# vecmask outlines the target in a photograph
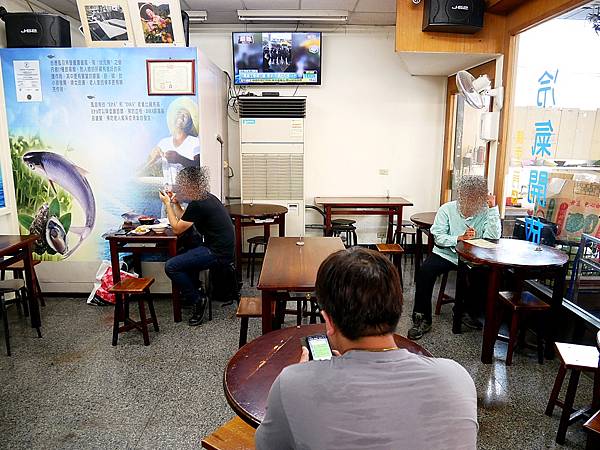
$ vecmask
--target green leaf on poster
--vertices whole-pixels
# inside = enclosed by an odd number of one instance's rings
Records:
[[[29,230],[32,224],[34,219],[31,216],[23,214],[19,214],[18,216],[18,220],[21,225],[22,226],[27,230]]]
[[[71,213],[67,213],[60,217],[60,221],[63,226],[65,233],[68,233],[70,228],[71,222]]]
[[[60,205],[58,199],[55,197],[51,202],[49,206],[48,215],[48,217],[52,217],[52,216],[56,217],[60,217]]]

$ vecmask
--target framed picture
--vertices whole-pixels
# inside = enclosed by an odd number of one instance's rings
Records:
[[[78,7],[82,26],[82,30],[88,47],[113,47],[134,46],[135,42],[128,7],[127,0],[77,0]]]
[[[195,60],[146,60],[147,74],[148,95],[195,95]]]
[[[181,8],[179,0],[129,0],[129,8],[131,12],[133,29],[137,46],[185,46],[185,37],[182,18]]]

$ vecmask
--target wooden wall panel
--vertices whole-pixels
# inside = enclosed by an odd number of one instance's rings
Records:
[[[503,43],[505,31],[505,17],[486,13],[484,19],[484,29],[476,34],[466,34],[427,32],[422,31],[423,12],[424,2],[414,6],[409,0],[397,0],[396,41],[396,52],[433,52],[458,53],[499,54],[503,52]]]
[[[573,149],[573,159],[583,159],[587,160],[590,159],[592,141],[596,119],[596,111],[591,111],[579,110]]]
[[[600,109],[598,109],[596,114],[596,118],[594,130],[592,137],[591,147],[590,154],[590,159],[596,160],[600,160]]]

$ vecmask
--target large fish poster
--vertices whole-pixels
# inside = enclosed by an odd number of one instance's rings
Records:
[[[148,95],[147,60],[196,60],[196,48],[160,49],[134,48],[112,49],[108,48],[30,49],[0,50],[10,148],[19,223],[22,234],[35,233],[41,235],[35,247],[35,257],[44,260],[94,261],[108,258],[108,247],[102,236],[107,230],[117,228],[126,217],[142,214],[159,217],[163,214],[157,192],[172,185],[178,172],[185,167],[203,163],[198,94],[190,95]]]

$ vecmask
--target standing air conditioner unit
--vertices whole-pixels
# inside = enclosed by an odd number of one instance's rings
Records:
[[[263,203],[278,204],[288,208],[286,219],[286,236],[304,236],[304,125],[306,113],[306,97],[269,97],[245,96],[239,98],[240,114],[241,184],[242,203]]]

